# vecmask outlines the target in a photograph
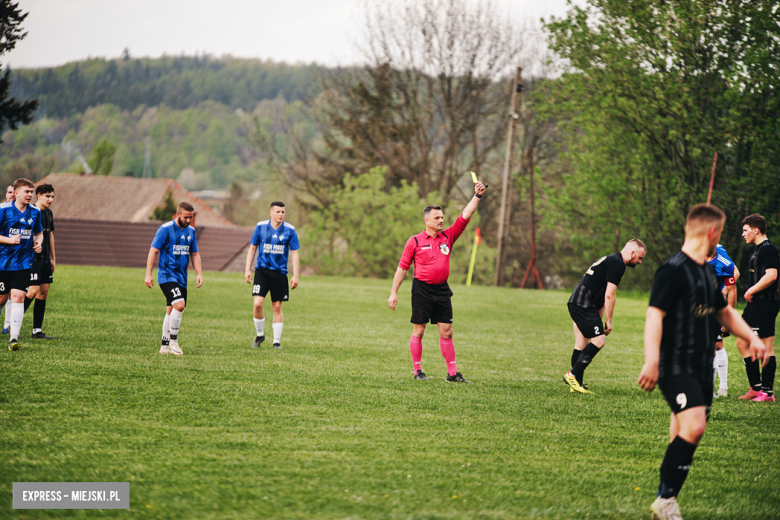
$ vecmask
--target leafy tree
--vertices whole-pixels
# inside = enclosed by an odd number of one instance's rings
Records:
[[[648,241],[648,255],[656,264],[671,255],[681,244],[685,214],[694,203],[705,202],[714,152],[720,154],[713,203],[725,209],[730,218],[723,240],[738,259],[744,246],[739,239],[739,223],[745,214],[762,211],[774,225],[780,224],[780,186],[776,181],[780,147],[780,95],[780,14],[776,1],[737,1],[589,0],[585,7],[572,7],[564,18],[553,17],[547,24],[550,45],[569,65],[541,105],[546,116],[555,119],[567,142],[559,172],[562,188],[553,193],[555,223],[568,222],[573,241],[588,258],[608,249],[618,227],[624,236],[637,235]],[[644,269],[644,279],[652,277],[652,269]]]
[[[178,208],[176,203],[174,200],[172,191],[168,190],[166,194],[162,205],[155,207],[152,214],[149,218],[149,220],[158,221],[167,221],[172,219]]]
[[[106,139],[102,139],[98,145],[93,148],[91,157],[87,162],[92,170],[97,175],[108,175],[111,173],[114,163],[114,158],[116,151],[116,145]]]
[[[27,124],[32,121],[33,115],[38,106],[37,100],[21,102],[12,97],[8,97],[11,85],[11,72],[8,68],[0,78],[0,131],[7,127],[15,130],[21,124]],[[0,0],[0,56],[14,49],[17,42],[25,38],[28,33],[22,32],[21,24],[26,18],[28,13],[23,14],[18,7],[18,3],[14,3],[10,0]]]

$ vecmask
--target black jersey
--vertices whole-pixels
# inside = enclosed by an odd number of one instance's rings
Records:
[[[728,305],[719,289],[715,269],[707,263],[702,265],[697,263],[681,250],[656,270],[649,306],[658,308],[665,312],[660,351],[659,378],[687,375],[695,377],[702,381],[711,380],[717,319],[714,314]]]
[[[749,261],[748,283],[749,287],[756,285],[761,278],[765,275],[767,269],[779,269],[780,261],[777,249],[768,239],[757,246]],[[752,295],[754,300],[778,300],[780,297],[778,294],[778,279],[775,279],[768,287]]]
[[[577,286],[571,296],[569,302],[583,308],[595,308],[600,309],[604,306],[605,294],[608,282],[610,282],[617,286],[620,282],[625,271],[626,267],[620,252],[603,257],[593,263],[585,273]]]
[[[51,262],[51,239],[50,235],[54,230],[54,224],[53,213],[49,208],[41,210],[41,220],[43,232],[42,252],[34,254],[34,262],[39,263]]]

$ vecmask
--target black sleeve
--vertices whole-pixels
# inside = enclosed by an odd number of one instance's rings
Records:
[[[667,313],[672,310],[679,299],[679,295],[683,287],[683,285],[679,270],[667,265],[662,265],[656,272],[650,297],[649,306],[658,308]]]
[[[625,264],[622,260],[622,256],[618,257],[610,255],[607,259],[606,272],[606,281],[615,285],[619,285],[626,268]]]
[[[778,269],[778,250],[774,247],[764,247],[759,251],[758,258],[759,264],[765,268],[763,269]]]
[[[50,232],[52,232],[55,230],[54,225],[54,221],[53,214],[50,209],[48,215],[49,217],[50,223]]]
[[[714,303],[716,311],[719,311],[727,306],[727,302],[722,293],[716,286],[715,295],[715,299]]]

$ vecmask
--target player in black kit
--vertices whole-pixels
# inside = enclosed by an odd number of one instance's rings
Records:
[[[631,239],[624,247],[622,251],[599,259],[590,266],[569,299],[568,305],[569,313],[573,321],[575,344],[571,360],[571,369],[562,379],[572,388],[569,392],[592,393],[583,386],[583,372],[605,345],[605,336],[612,331],[612,320],[616,297],[616,291],[627,266],[633,267],[642,263],[647,251],[646,246],[638,239]],[[601,322],[604,317],[606,325]]]
[[[748,244],[755,244],[756,248],[749,261],[748,280],[749,287],[744,296],[748,303],[742,316],[766,347],[768,360],[761,375],[757,361],[749,359],[747,342],[738,340],[737,345],[743,358],[751,387],[747,393],[739,398],[759,402],[775,402],[773,386],[777,364],[773,345],[775,333],[775,323],[780,305],[780,297],[778,293],[778,269],[780,265],[777,248],[768,240],[766,220],[761,215],[753,214],[742,220],[743,228],[742,236]]]
[[[676,498],[686,478],[692,462],[694,453],[704,433],[713,397],[713,376],[712,365],[717,321],[738,337],[746,341],[752,359],[764,359],[765,347],[735,310],[728,305],[720,291],[714,268],[706,262],[717,246],[726,218],[721,210],[711,205],[700,204],[691,209],[687,217],[685,241],[681,250],[660,267],[656,272],[647,313],[644,337],[646,359],[637,383],[646,391],[652,391],[658,385],[672,411],[670,423],[670,441],[661,468],[658,495],[651,507],[653,518],[664,520],[681,520]]]
[[[32,339],[45,339],[49,340],[54,339],[42,331],[48,294],[50,286],[53,282],[53,275],[56,263],[54,235],[54,223],[53,214],[50,208],[53,202],[55,193],[54,187],[50,184],[42,184],[37,187],[35,191],[37,199],[36,206],[41,212],[43,234],[42,251],[34,255],[31,273],[30,284],[24,302],[25,313],[34,300]]]

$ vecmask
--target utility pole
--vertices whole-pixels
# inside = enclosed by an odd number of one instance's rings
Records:
[[[539,289],[544,290],[544,287],[536,265],[536,246],[535,205],[534,182],[533,149],[532,145],[528,151],[528,156],[530,184],[529,191],[530,197],[531,231],[532,255],[520,287],[524,289],[530,274],[536,282]]]
[[[517,67],[514,78],[509,115],[508,132],[507,137],[505,159],[503,173],[501,203],[499,217],[499,225],[497,241],[497,248],[495,265],[494,286],[498,286],[503,280],[502,271],[503,267],[502,262],[502,252],[504,233],[505,220],[507,212],[507,205],[508,187],[515,140],[515,133],[517,122],[519,118],[518,107],[522,90],[521,77],[522,67]]]

